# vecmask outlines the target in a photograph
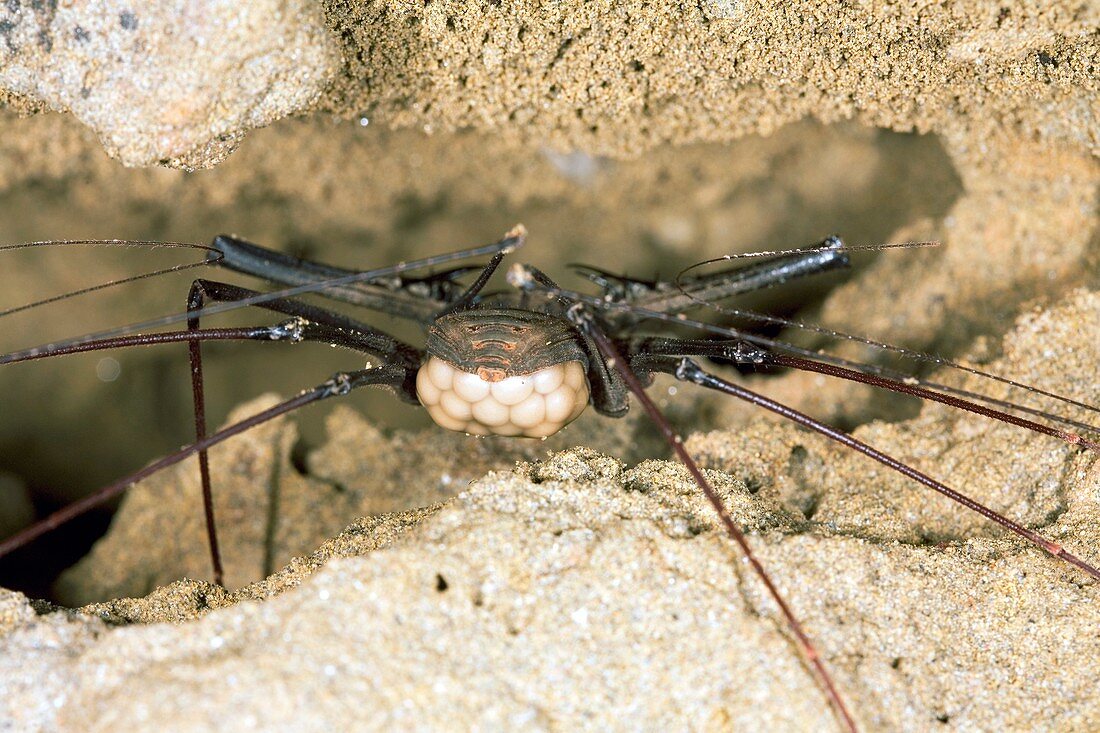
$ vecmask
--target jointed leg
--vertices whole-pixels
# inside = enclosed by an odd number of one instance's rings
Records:
[[[114,498],[131,486],[167,467],[181,462],[187,458],[263,423],[307,405],[332,397],[342,395],[364,386],[384,386],[400,391],[409,380],[408,370],[399,366],[383,366],[335,374],[329,380],[253,416],[220,430],[193,444],[166,456],[144,468],[96,491],[92,494],[63,508],[0,542],[0,558],[76,517]]]
[[[602,288],[605,296],[616,302],[666,314],[678,314],[704,303],[775,286],[793,279],[847,267],[849,260],[842,241],[836,237],[829,237],[818,244],[798,252],[735,268],[696,277],[690,277],[674,282],[645,281],[617,275],[593,267],[579,266],[578,270]],[[628,312],[618,311],[609,316],[621,326],[637,320]]]
[[[670,359],[662,370],[673,374],[679,379],[730,395],[768,410],[859,452],[961,504],[1034,544],[1046,552],[1079,568],[1094,578],[1100,579],[1100,570],[1068,552],[1058,544],[1049,540],[923,473],[839,430],[807,415],[738,385],[706,372],[690,358]]]
[[[681,463],[688,469],[697,485],[712,506],[728,536],[738,547],[779,608],[796,640],[799,649],[807,663],[817,676],[837,717],[847,730],[855,732],[857,728],[854,720],[816,648],[760,561],[756,557],[744,534],[729,512],[721,498],[684,446],[682,440],[648,395],[642,383],[626,358],[606,334],[589,311],[578,304],[568,311],[568,315],[578,328],[596,344],[602,361],[619,376],[661,432]]]
[[[1073,432],[1054,428],[964,399],[896,379],[863,372],[841,366],[783,354],[768,354],[768,360],[775,365],[810,371],[870,385],[944,404],[1043,434],[1061,439],[1068,443],[1096,451],[1100,450],[1100,444]],[[1005,403],[1012,407],[1018,406]]]
[[[667,371],[668,358],[688,355],[716,359],[722,359],[741,365],[765,365],[773,362],[771,353],[744,340],[733,340],[682,339],[658,337],[649,337],[629,342],[627,351],[630,364],[637,375],[645,377],[656,371]]]
[[[326,331],[339,340],[332,342],[336,345],[371,354],[386,362],[396,362],[409,367],[418,367],[422,358],[422,352],[380,330],[346,316],[295,300],[279,298],[264,302],[257,307],[302,320],[304,332],[312,331],[318,332],[320,327],[328,327]],[[199,291],[203,300],[207,299],[218,302],[230,302],[258,295],[257,291],[221,282],[206,280],[196,280],[192,287],[192,292]],[[308,336],[303,335],[303,339],[310,340]]]
[[[673,373],[680,359],[669,361],[668,357],[695,356],[724,359],[740,365],[768,365],[814,372],[869,385],[947,405],[1042,434],[1058,438],[1070,444],[1100,452],[1100,444],[1074,432],[1058,429],[965,399],[897,379],[863,372],[838,365],[770,351],[747,341],[725,340],[646,338],[631,342],[629,348],[631,367],[642,376],[654,371]]]
[[[383,333],[334,313],[288,299],[282,299],[263,304],[262,308],[300,319],[300,332],[294,335],[299,340],[319,340],[342,345],[389,359],[396,357],[399,365],[411,367],[419,365],[420,355],[417,350]],[[201,449],[197,455],[199,463],[205,521],[215,583],[224,586],[224,572],[219,550],[212,495],[212,487],[207,450]],[[200,339],[188,341],[194,412],[196,443],[201,443],[207,436],[201,345]],[[216,301],[238,300],[253,295],[255,291],[215,281],[197,280],[192,284],[186,304],[189,314],[201,310],[208,299]],[[199,330],[198,316],[187,319],[188,330],[193,333]]]
[[[212,494],[212,483],[209,468],[208,451],[203,449],[198,452],[198,456],[205,522],[215,584],[224,588],[224,573],[217,536]],[[204,384],[201,354],[201,340],[194,338],[188,341],[196,442],[202,442],[207,436],[207,426],[205,412]],[[201,309],[203,305],[203,289],[197,280],[192,286],[188,296],[187,307],[189,313]],[[188,331],[193,333],[199,330],[199,317],[192,317],[187,320]]]

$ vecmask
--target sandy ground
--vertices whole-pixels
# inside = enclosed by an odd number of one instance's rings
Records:
[[[105,730],[125,726],[202,730],[214,724],[251,729],[411,726],[422,729],[519,726],[540,729],[653,728],[829,730],[836,726],[757,581],[745,572],[683,468],[660,460],[629,466],[591,449],[573,448],[478,477],[455,499],[416,510],[467,480],[452,474],[451,451],[492,463],[489,441],[400,434],[386,441],[349,411],[332,417],[330,441],[299,475],[288,460],[293,421],[261,430],[219,452],[219,513],[227,517],[225,537],[234,586],[261,575],[265,552],[283,567],[271,576],[228,592],[194,579],[158,586],[166,577],[204,576],[194,480],[180,471],[133,490],[106,541],[62,582],[72,602],[82,596],[150,595],[39,615],[16,593],[4,597],[4,714],[21,730]],[[1099,723],[1096,583],[868,462],[793,428],[757,422],[744,429],[706,433],[688,441],[820,647],[862,725],[871,730],[1033,730],[1037,714],[1049,730],[1090,730]],[[1095,562],[1100,555],[1100,462],[1058,441],[929,405],[911,422],[868,424],[855,435],[918,465]],[[1059,306],[1028,315],[991,369],[1079,399],[1096,399],[1097,340],[1081,342],[1078,333],[1100,329],[1100,295],[1080,290]],[[315,552],[288,559],[328,537],[333,511],[390,512],[354,522]],[[278,513],[255,512],[255,504],[278,497]]]

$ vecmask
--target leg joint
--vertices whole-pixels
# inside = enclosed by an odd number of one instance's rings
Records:
[[[686,357],[682,357],[678,363],[674,373],[677,379],[684,381],[689,381],[698,384],[702,384],[706,379],[706,374],[698,364],[693,359]]]

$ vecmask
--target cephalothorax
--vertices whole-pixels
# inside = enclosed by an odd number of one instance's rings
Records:
[[[696,358],[750,365],[764,364],[821,373],[944,403],[1097,451],[1100,445],[1075,432],[1020,416],[1020,412],[1087,431],[1091,426],[983,396],[896,375],[685,318],[683,313],[696,305],[847,265],[847,248],[832,237],[806,250],[786,251],[752,265],[672,282],[634,280],[589,267],[580,269],[600,290],[594,295],[564,290],[535,268],[515,264],[508,274],[509,290],[491,293],[484,290],[504,257],[522,244],[526,232],[519,226],[494,245],[366,272],[356,272],[283,255],[231,237],[217,237],[208,250],[211,261],[289,287],[273,293],[261,293],[222,282],[196,279],[187,300],[186,313],[0,356],[0,364],[97,349],[176,342],[189,343],[197,441],[0,542],[0,557],[161,469],[198,455],[215,580],[222,580],[206,453],[209,447],[294,409],[366,386],[386,387],[407,403],[422,404],[440,427],[471,434],[543,438],[560,430],[591,404],[597,412],[614,418],[625,414],[632,395],[652,418],[714,508],[726,533],[740,548],[782,612],[809,667],[813,669],[843,725],[856,727],[822,660],[719,497],[644,390],[654,374],[664,373],[754,404],[849,447],[971,509],[1098,579],[1100,571],[1061,547],[911,467],[826,424],[711,373]],[[366,368],[341,372],[295,397],[211,435],[206,430],[201,343],[216,340],[323,342],[365,354],[372,363]],[[370,325],[295,298],[304,293],[316,293],[418,323],[427,331],[424,347],[402,341]],[[241,328],[201,328],[202,317],[254,305],[285,317],[279,324]],[[491,255],[488,265],[457,267],[414,278],[407,273],[468,258]],[[689,324],[707,334],[707,338],[679,338],[651,325],[661,321]],[[145,329],[186,321],[186,329],[150,332]]]

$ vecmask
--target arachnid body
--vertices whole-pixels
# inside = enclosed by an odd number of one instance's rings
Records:
[[[360,274],[280,255],[230,237],[217,238],[212,249],[220,264],[290,286],[287,290],[264,294],[216,281],[196,280],[188,299],[188,311],[170,320],[187,323],[187,330],[144,332],[148,325],[169,325],[166,320],[8,354],[0,362],[13,362],[103,348],[176,342],[190,344],[197,442],[1,543],[2,554],[167,466],[198,454],[201,469],[215,578],[222,578],[214,512],[208,496],[217,488],[206,461],[207,448],[278,415],[367,385],[384,387],[406,402],[423,405],[442,428],[478,435],[546,437],[576,418],[589,402],[604,416],[623,416],[631,394],[653,418],[713,506],[726,533],[740,547],[772,597],[843,725],[853,729],[854,721],[816,650],[751,549],[717,494],[643,389],[654,374],[665,373],[765,408],[844,445],[972,509],[1095,578],[1099,572],[1057,544],[971,500],[937,480],[833,428],[713,374],[694,358],[715,359],[747,365],[766,364],[822,373],[947,404],[1093,449],[1098,446],[1077,432],[1051,427],[1013,413],[1014,405],[943,387],[938,389],[834,360],[809,358],[805,352],[737,332],[678,317],[693,306],[847,264],[844,246],[835,238],[801,252],[786,252],[759,264],[669,283],[633,280],[590,268],[586,273],[601,289],[595,296],[566,291],[533,267],[513,266],[508,277],[512,290],[489,294],[484,289],[503,258],[522,243],[523,230],[515,230],[494,246]],[[342,372],[296,397],[211,435],[207,433],[204,414],[201,343],[228,340],[320,342],[355,350],[371,358],[371,367]],[[428,333],[423,350],[366,324],[297,300],[295,295],[316,292],[422,324]],[[246,305],[259,306],[286,318],[276,325],[236,328],[203,328],[202,318]],[[486,267],[450,269],[423,277],[405,276],[416,266],[438,266],[460,257],[492,255]],[[703,338],[677,338],[648,327],[660,319],[689,324],[708,335]],[[461,279],[476,272],[472,283],[462,286]]]

